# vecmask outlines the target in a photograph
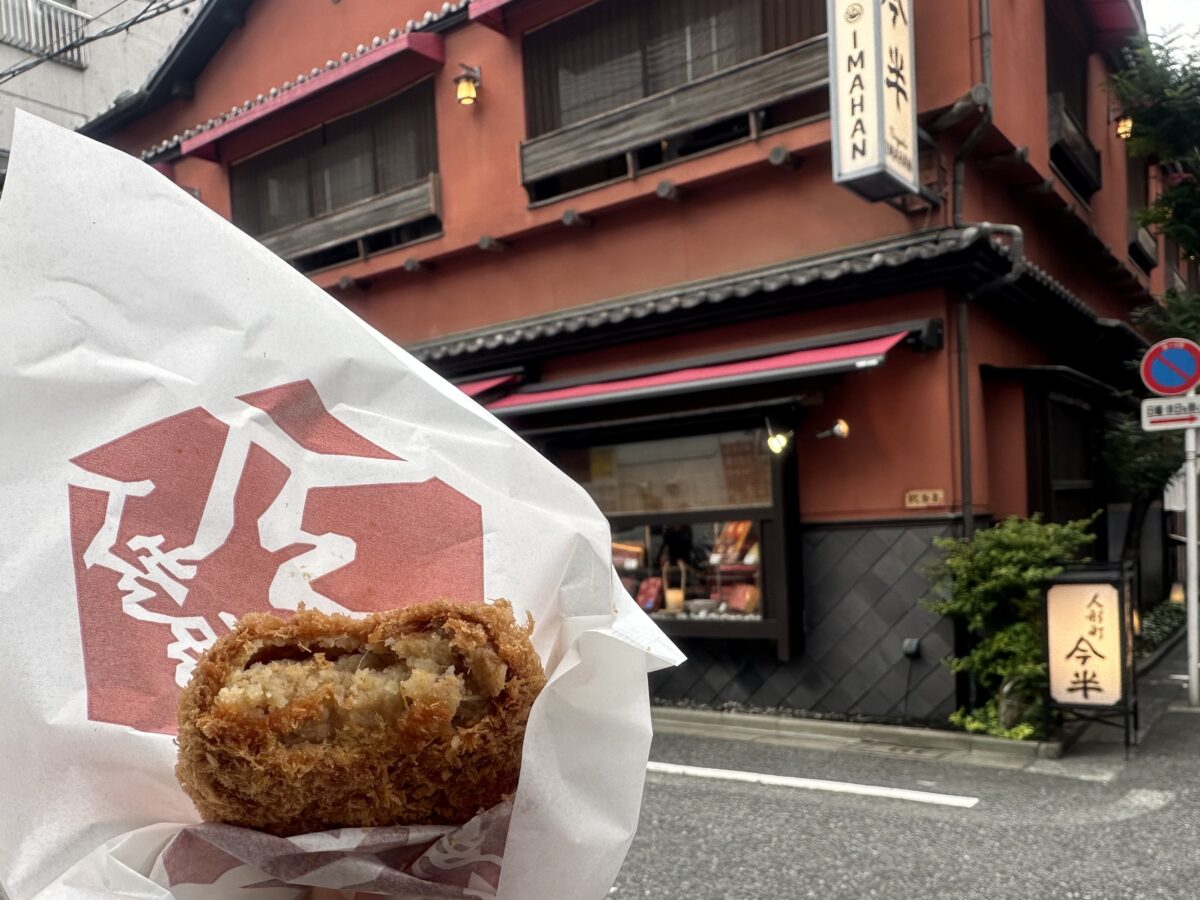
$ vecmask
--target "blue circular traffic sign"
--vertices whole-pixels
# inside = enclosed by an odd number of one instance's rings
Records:
[[[1187,339],[1169,339],[1160,342],[1151,347],[1144,356],[1141,365],[1142,378],[1147,387],[1156,394],[1170,396],[1188,393],[1200,383],[1200,346]]]

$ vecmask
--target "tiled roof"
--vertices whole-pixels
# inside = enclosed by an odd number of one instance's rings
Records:
[[[979,226],[917,233],[874,245],[867,245],[674,286],[551,313],[411,345],[405,348],[422,360],[437,361],[518,344],[579,332],[694,308],[734,302],[758,293],[773,293],[788,287],[799,287],[816,282],[835,280],[847,275],[864,275],[881,269],[898,268],[919,260],[930,260],[966,249],[987,235]]]
[[[109,108],[78,127],[79,132],[101,140],[181,95],[177,92],[181,85],[188,85],[199,75],[234,29],[239,27],[252,0],[206,0],[139,90],[121,95]],[[279,85],[269,86],[234,109],[213,112],[212,116],[189,130],[193,135],[246,111],[246,102],[252,107],[286,90],[291,90],[286,86],[309,80],[341,64],[341,60],[357,58],[405,32],[453,26],[453,18],[460,12],[464,17],[469,0],[454,0],[395,27],[386,36],[378,35],[352,49],[347,49],[329,61],[314,60],[314,67]],[[178,145],[185,135],[179,134],[146,149],[143,158],[160,154]]]
[[[141,158],[147,161],[180,145],[183,141],[230,121],[312,80],[320,78],[337,69],[343,64],[380,50],[403,34],[428,28],[449,16],[466,8],[470,0],[457,0],[457,2],[444,2],[438,11],[427,11],[421,19],[410,19],[401,27],[394,27],[384,36],[376,35],[371,38],[369,44],[361,43],[351,50],[346,50],[336,57],[330,57],[320,65],[314,66],[307,72],[299,72],[293,80],[286,80],[279,85],[269,87],[239,105],[218,113],[212,117],[157,144],[142,151]]]
[[[447,363],[479,354],[542,341],[564,340],[619,325],[629,325],[661,316],[725,304],[736,304],[755,295],[772,294],[786,289],[836,282],[849,276],[897,274],[918,263],[937,261],[968,250],[979,250],[989,255],[995,264],[987,269],[997,271],[1008,265],[1009,247],[985,224],[924,231],[810,257],[668,287],[455,334],[406,346],[407,350],[422,361]],[[1053,297],[1067,315],[1121,333],[1122,339],[1136,346],[1145,341],[1128,323],[1103,318],[1064,285],[1027,260],[1022,260],[1020,277],[1029,285]],[[1018,285],[1007,287],[1010,293],[1024,290]]]

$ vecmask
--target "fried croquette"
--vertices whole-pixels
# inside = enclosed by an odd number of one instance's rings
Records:
[[[460,824],[516,790],[525,726],[533,702],[546,680],[529,638],[533,622],[518,627],[506,600],[487,605],[438,601],[371,615],[362,619],[303,610],[286,620],[263,614],[248,614],[202,656],[180,700],[177,778],[205,820],[256,828],[281,837],[335,828],[407,824]]]

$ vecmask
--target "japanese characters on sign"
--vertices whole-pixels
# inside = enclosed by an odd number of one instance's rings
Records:
[[[1142,429],[1148,431],[1173,430],[1200,426],[1200,397],[1191,396],[1173,398],[1160,397],[1142,400]]]
[[[905,491],[905,509],[920,509],[945,507],[945,493],[943,489],[917,489]]]
[[[919,190],[919,168],[916,118],[912,0],[828,0],[828,14],[831,25],[829,54],[834,182],[846,185],[871,201]]]
[[[1122,619],[1118,588],[1112,584],[1056,584],[1047,592],[1047,618],[1050,694],[1053,701],[1062,705],[1108,707],[1119,705],[1124,701],[1125,684],[1122,661]]]

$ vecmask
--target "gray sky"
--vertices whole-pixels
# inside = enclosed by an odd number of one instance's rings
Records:
[[[1200,27],[1200,0],[1141,0],[1146,19],[1148,32],[1152,35],[1163,33],[1174,26],[1182,26],[1182,31],[1193,35]]]

